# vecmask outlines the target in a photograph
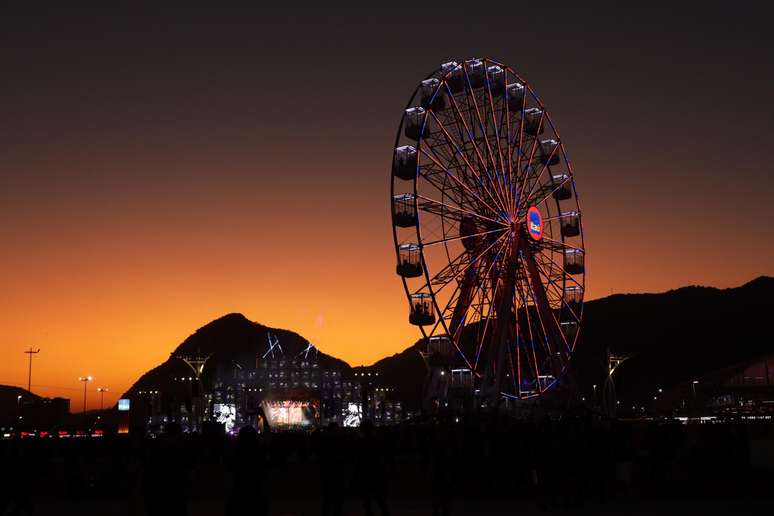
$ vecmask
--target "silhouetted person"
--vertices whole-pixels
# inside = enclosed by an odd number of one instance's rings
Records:
[[[359,443],[355,473],[355,489],[362,501],[366,516],[373,515],[373,502],[377,505],[382,516],[388,515],[389,513],[385,499],[386,465],[386,459],[383,448],[374,434],[374,427],[371,421],[366,419],[361,424],[361,431],[362,435]]]
[[[345,452],[340,429],[337,423],[331,422],[318,438],[318,452],[320,464],[320,473],[322,489],[322,516],[337,516],[341,514],[344,497],[345,469]]]
[[[185,488],[186,486],[186,471],[189,458],[186,453],[182,439],[182,431],[179,424],[171,422],[165,425],[163,435],[151,443],[146,461],[144,480],[145,507],[148,516],[187,516],[187,509]]]
[[[2,443],[2,453],[0,457],[0,515],[14,515],[21,514],[32,515],[36,514],[29,497],[27,486],[28,480],[36,475],[30,468],[31,459],[27,457],[22,443],[18,439],[11,442]]]
[[[251,426],[245,426],[239,431],[231,464],[231,468],[234,478],[232,491],[226,507],[226,516],[251,514],[249,515],[261,515],[266,514],[266,506],[261,487],[264,464],[257,431]]]
[[[430,441],[431,490],[432,500],[433,516],[450,516],[450,509],[454,478],[454,464],[453,459],[454,449],[448,426],[434,427],[435,432]]]

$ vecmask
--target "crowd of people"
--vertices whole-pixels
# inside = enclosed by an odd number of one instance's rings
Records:
[[[527,420],[517,420],[495,415],[452,416],[417,420],[394,426],[375,426],[366,420],[357,428],[340,428],[335,422],[310,432],[259,432],[251,427],[241,428],[235,437],[221,434],[184,434],[176,423],[167,424],[162,434],[154,437],[133,433],[127,436],[105,436],[99,439],[23,439],[2,441],[2,468],[0,513],[34,514],[37,497],[112,497],[123,499],[130,515],[186,515],[199,497],[220,498],[224,515],[269,515],[289,497],[314,499],[320,514],[390,514],[394,501],[408,496],[427,507],[427,514],[450,515],[462,499],[518,499],[550,511],[630,497],[689,497],[710,492],[730,496],[754,493],[757,478],[765,484],[772,478],[750,466],[749,437],[750,425],[738,423],[688,425],[666,421],[635,422],[609,421],[582,414],[553,420],[546,415]]]

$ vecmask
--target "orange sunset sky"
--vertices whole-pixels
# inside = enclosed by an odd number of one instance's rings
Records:
[[[51,11],[4,16],[0,57],[5,74],[0,145],[0,339],[0,383],[27,386],[27,347],[43,349],[34,359],[32,390],[40,395],[69,397],[80,407],[78,375],[94,375],[92,387],[108,386],[110,404],[142,373],[162,361],[192,331],[227,312],[240,312],[261,324],[295,330],[323,350],[356,365],[369,363],[413,344],[419,332],[407,323],[407,305],[395,268],[389,217],[389,171],[394,134],[404,106],[416,83],[442,61],[486,55],[507,63],[528,80],[549,109],[574,164],[586,235],[589,300],[617,292],[654,292],[691,284],[733,287],[763,274],[774,275],[773,182],[768,152],[772,135],[772,36],[757,15],[707,7],[705,12],[514,9],[512,25],[485,15],[410,11],[411,27],[422,27],[415,37],[405,27],[408,10],[334,11],[176,12]],[[549,16],[553,23],[515,23]]]

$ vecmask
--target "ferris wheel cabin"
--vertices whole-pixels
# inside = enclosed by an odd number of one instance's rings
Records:
[[[584,273],[584,252],[580,249],[565,249],[564,254],[564,268],[566,272],[573,275]]]
[[[411,324],[419,326],[424,326],[433,324],[435,321],[435,316],[432,303],[432,296],[427,293],[414,293],[416,294],[411,294],[410,299],[411,306],[409,320]]]
[[[393,172],[396,177],[406,180],[412,180],[416,176],[417,170],[417,150],[412,146],[406,145],[395,148],[393,167]]]
[[[432,336],[427,341],[427,354],[430,356],[449,358],[454,355],[454,347],[450,338],[444,334],[440,336]]]
[[[440,81],[434,77],[430,79],[427,79],[421,82],[420,87],[421,101],[422,105],[436,111],[440,111],[446,108],[446,100],[443,91],[438,91],[434,99],[433,96],[438,88]]]
[[[491,91],[493,95],[502,95],[505,90],[505,71],[499,66],[494,65],[487,68],[487,72],[489,77],[489,85]]]
[[[461,368],[457,369],[452,369],[451,372],[452,379],[450,387],[463,390],[472,390],[474,386],[474,379],[472,370],[468,368]]]
[[[474,59],[466,61],[466,63],[468,80],[471,88],[475,89],[483,87],[486,82],[486,76],[484,63],[479,59]]]
[[[421,276],[423,274],[423,270],[421,260],[421,252],[420,248],[417,244],[409,243],[404,243],[399,246],[398,251],[398,263],[396,269],[397,274],[405,278],[412,278]]]
[[[570,212],[565,212],[561,213],[560,218],[561,233],[565,237],[569,237],[578,236],[580,233],[580,217],[577,211],[572,211]]]
[[[559,142],[553,139],[540,141],[540,152],[539,157],[540,161],[543,165],[552,166],[558,164],[560,160],[558,149],[559,147]]]
[[[457,94],[464,90],[464,79],[462,67],[455,61],[451,61],[441,65],[441,72],[446,78],[446,84],[452,94]]]
[[[415,140],[419,140],[423,126],[426,110],[421,107],[413,107],[405,110],[405,118],[404,133],[406,137]]]
[[[570,343],[574,342],[576,336],[578,331],[578,323],[575,321],[564,321],[560,323],[561,330],[567,342]]]
[[[525,87],[519,83],[511,83],[506,87],[507,95],[506,93],[507,98],[508,110],[512,112],[521,111],[524,103]]]
[[[529,108],[524,111],[524,132],[530,135],[535,136],[544,132],[544,125],[542,122],[543,114],[543,110],[538,108]]]
[[[572,198],[572,187],[570,177],[566,174],[560,174],[558,175],[552,175],[552,179],[551,183],[548,187],[553,191],[554,198],[558,200],[566,200]]]
[[[404,228],[414,226],[417,220],[417,216],[415,202],[415,196],[410,193],[405,193],[403,194],[397,194],[393,196],[392,211],[393,222],[396,226]]]
[[[565,290],[563,299],[565,304],[575,311],[582,301],[583,297],[583,288],[579,286],[568,286]]]

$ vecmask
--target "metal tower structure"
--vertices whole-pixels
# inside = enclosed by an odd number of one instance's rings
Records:
[[[188,365],[193,372],[197,383],[198,393],[197,400],[192,399],[192,405],[194,413],[195,430],[201,431],[203,423],[203,401],[204,395],[202,377],[203,370],[208,360],[212,357],[212,353],[205,355],[197,351],[195,354],[182,354],[174,355],[174,357],[182,361]]]
[[[630,355],[619,355],[611,353],[609,348],[606,353],[607,363],[607,375],[605,379],[602,391],[602,408],[608,416],[613,418],[616,416],[617,402],[615,385],[613,377],[614,371],[623,363],[630,358]]]

